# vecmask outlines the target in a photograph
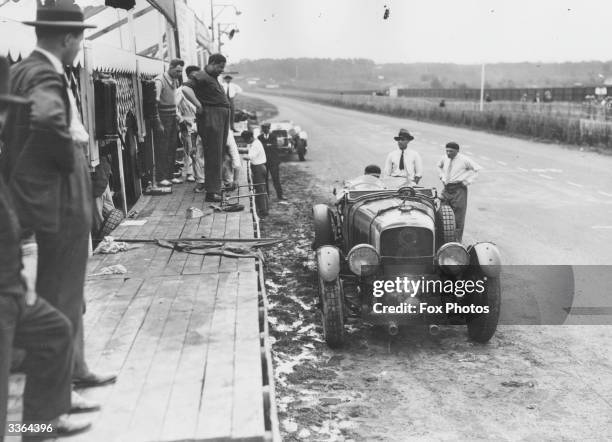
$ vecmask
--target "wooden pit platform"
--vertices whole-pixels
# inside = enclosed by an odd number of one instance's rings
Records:
[[[83,415],[94,422],[93,430],[66,440],[75,442],[202,441],[217,440],[279,441],[274,398],[272,368],[267,336],[265,301],[262,297],[263,277],[257,259],[198,255],[166,249],[153,243],[137,243],[128,251],[112,255],[97,254],[90,258],[86,286],[87,311],[84,317],[86,359],[93,371],[118,373],[117,384],[80,391],[84,397],[102,403],[102,411]],[[204,195],[193,192],[194,183],[174,185],[173,194],[161,196],[143,196],[132,211],[130,220],[147,220],[143,226],[119,226],[111,235],[116,239],[234,238],[256,238],[259,222],[251,209],[251,199],[240,199],[246,210],[234,213],[216,212],[204,200]],[[9,420],[19,420],[23,376],[12,376]],[[127,270],[126,274],[100,275],[103,268],[121,263]],[[191,207],[199,208],[205,214],[202,218],[186,219],[186,210]],[[242,188],[239,192],[244,195],[248,189]]]

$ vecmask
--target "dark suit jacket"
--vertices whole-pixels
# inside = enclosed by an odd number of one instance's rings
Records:
[[[72,221],[89,226],[91,222],[91,185],[83,154],[74,144],[70,131],[70,105],[64,76],[56,72],[48,57],[35,50],[29,57],[11,68],[11,93],[31,99],[31,106],[14,107],[9,113],[2,137],[5,147],[0,157],[0,172],[8,182],[22,229],[52,233],[58,232],[61,224]],[[87,208],[81,206],[89,204]]]
[[[258,136],[259,140],[263,145],[266,156],[266,160],[268,164],[273,163],[279,163],[278,143],[277,138],[274,134],[269,134],[268,139],[266,140],[263,133]]]

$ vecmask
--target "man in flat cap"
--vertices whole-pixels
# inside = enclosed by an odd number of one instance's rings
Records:
[[[461,242],[463,233],[467,206],[467,186],[473,183],[482,167],[468,157],[459,153],[460,146],[455,142],[450,142],[446,144],[446,156],[439,161],[438,165],[440,179],[444,185],[444,189],[441,195],[442,200],[448,203],[454,211],[456,227],[456,235],[457,241]]]
[[[7,410],[9,373],[11,365],[13,347],[26,350],[26,358],[22,366],[26,374],[26,383],[23,400],[22,423],[48,423],[54,426],[56,433],[71,434],[89,429],[90,423],[70,421],[65,414],[70,412],[71,402],[73,355],[72,327],[68,319],[43,299],[38,298],[33,285],[24,274],[22,259],[21,230],[9,190],[0,175],[0,263],[0,441],[5,434]],[[0,56],[0,135],[10,108],[11,113],[22,111],[28,108],[29,100],[8,93],[8,60]],[[30,440],[30,436],[22,434],[24,441]]]
[[[234,122],[235,109],[234,100],[237,95],[243,91],[239,86],[232,82],[233,78],[231,75],[226,75],[223,77],[223,81],[222,85],[226,95],[230,103],[230,127],[232,131],[235,131]]]
[[[38,2],[36,21],[23,22],[36,28],[37,45],[31,55],[11,68],[11,93],[29,99],[32,104],[9,115],[2,138],[5,144],[0,160],[0,172],[9,186],[21,227],[35,234],[38,251],[36,293],[62,313],[71,321],[75,350],[73,380],[77,386],[84,387],[102,385],[116,380],[114,375],[100,375],[92,373],[85,363],[83,337],[84,284],[92,217],[92,194],[89,169],[84,156],[89,137],[80,120],[75,98],[69,88],[64,67],[72,65],[81,47],[85,28],[95,27],[85,23],[82,9],[71,0]],[[95,404],[73,394],[72,407],[81,411],[100,408]]]
[[[417,185],[422,177],[422,161],[418,152],[408,148],[408,143],[415,138],[405,129],[400,129],[399,133],[394,139],[397,143],[399,149],[395,150],[388,154],[382,174],[382,178],[391,177],[405,177],[407,185]]]

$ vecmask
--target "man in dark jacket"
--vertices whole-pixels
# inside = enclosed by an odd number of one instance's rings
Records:
[[[223,153],[226,144],[230,126],[230,105],[229,100],[218,80],[218,76],[225,70],[226,58],[221,54],[213,54],[208,58],[208,63],[203,70],[193,74],[193,78],[190,82],[193,86],[194,93],[201,105],[201,110],[197,117],[198,132],[202,140],[205,159],[205,185],[206,195],[205,200],[209,202],[220,202],[222,198],[221,194]]]
[[[278,142],[276,136],[270,133],[270,123],[263,123],[261,126],[262,133],[258,137],[264,148],[267,161],[266,186],[266,190],[269,196],[269,187],[268,180],[271,175],[273,184],[278,200],[286,200],[283,196],[279,173],[279,168],[280,162],[278,150]]]
[[[27,350],[27,356],[22,366],[26,373],[26,384],[24,393],[22,423],[50,423],[55,431],[66,435],[89,429],[90,423],[75,423],[65,418],[71,407],[72,347],[72,332],[69,320],[44,300],[37,298],[34,287],[26,285],[25,279],[22,275],[21,232],[8,189],[0,176],[0,265],[0,440],[7,434],[19,435],[11,432],[15,428],[6,428],[8,392],[8,382],[13,347]],[[8,64],[6,58],[0,58],[0,134],[9,109],[27,108],[28,100],[7,94]],[[25,434],[23,440],[30,440]]]
[[[0,172],[8,184],[22,229],[34,232],[38,248],[37,293],[71,320],[75,350],[75,382],[81,386],[101,385],[116,380],[113,375],[102,376],[91,373],[84,361],[82,335],[82,318],[84,303],[84,285],[92,212],[92,195],[89,170],[85,159],[84,148],[89,138],[79,119],[76,101],[68,87],[63,66],[72,65],[81,47],[84,28],[91,26],[84,23],[83,13],[79,7],[64,1],[42,6],[37,9],[37,21],[23,22],[36,28],[37,46],[31,55],[11,68],[11,90],[13,94],[29,99],[32,104],[9,115],[2,139],[6,143],[0,159]]]

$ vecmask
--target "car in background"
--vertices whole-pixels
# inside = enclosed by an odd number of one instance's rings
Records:
[[[300,161],[304,161],[304,157],[306,152],[307,138],[306,132],[296,125],[290,120],[282,120],[278,121],[270,121],[270,133],[275,136],[276,136],[279,150],[283,153],[297,153]]]
[[[276,137],[278,142],[278,148],[286,152],[290,152],[292,148],[292,142],[290,132],[294,130],[294,125],[293,121],[289,120],[284,120],[280,121],[274,121],[270,122],[270,133]]]

